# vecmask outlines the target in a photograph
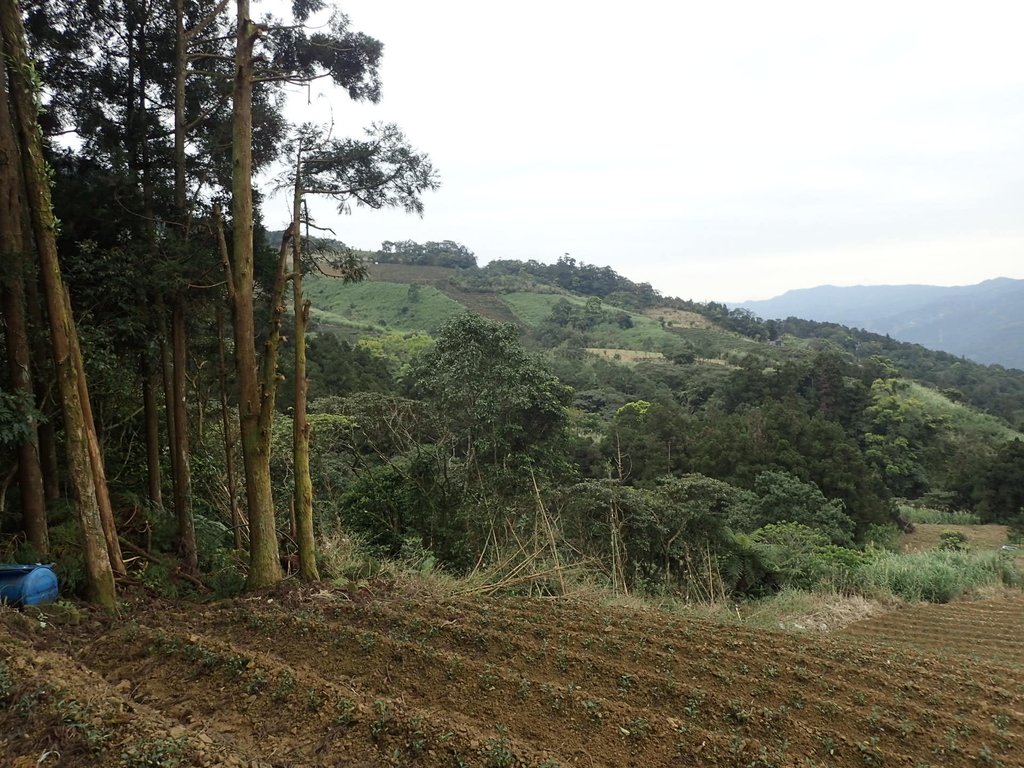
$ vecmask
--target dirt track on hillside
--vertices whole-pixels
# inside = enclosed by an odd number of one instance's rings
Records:
[[[443,601],[378,584],[373,590],[294,589],[206,605],[172,603],[133,609],[116,622],[90,614],[80,626],[39,626],[39,620],[10,612],[0,613],[0,723],[0,764],[28,768],[51,749],[42,766],[491,766],[896,766],[1021,765],[1024,752],[1024,660],[1009,638],[1019,633],[1024,601],[1006,602],[1002,611],[961,603],[950,620],[963,630],[979,617],[992,652],[983,656],[974,640],[972,658],[947,655],[959,646],[922,642],[912,625],[952,638],[942,613],[903,611],[908,642],[883,636],[885,618],[854,625],[841,637],[753,630],[665,614],[560,601],[470,598]]]

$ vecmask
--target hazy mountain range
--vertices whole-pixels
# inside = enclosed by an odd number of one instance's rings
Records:
[[[748,309],[764,319],[781,319],[792,317],[825,322],[833,322],[891,336],[896,339],[963,356],[977,362],[1024,369],[1024,280],[996,278],[975,285],[950,287],[919,285],[892,285],[839,287],[827,285],[814,288],[793,290],[772,299],[746,302],[735,305]]]

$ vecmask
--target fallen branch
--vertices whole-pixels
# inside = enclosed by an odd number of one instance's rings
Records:
[[[166,561],[156,556],[133,544],[122,537],[119,538],[121,546],[139,557],[144,559],[151,563],[166,566]],[[181,571],[179,566],[169,569],[170,574],[175,578],[179,578],[191,584],[202,591],[209,593],[215,591],[196,577]]]

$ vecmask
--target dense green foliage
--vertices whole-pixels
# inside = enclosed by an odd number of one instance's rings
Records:
[[[929,387],[906,377],[890,357],[852,354],[832,341],[796,339],[744,312],[671,300],[640,314],[646,292],[620,303],[614,293],[630,286],[563,259],[550,270],[508,263],[461,270],[447,280],[481,291],[489,287],[521,323],[520,329],[461,314],[438,326],[436,346],[425,346],[425,337],[367,334],[359,346],[387,359],[407,415],[363,414],[354,423],[379,437],[354,440],[359,458],[348,492],[333,505],[337,518],[392,555],[425,546],[452,568],[501,557],[502,549],[540,540],[546,515],[557,532],[563,557],[589,557],[617,588],[675,589],[696,598],[819,585],[868,593],[884,581],[883,555],[864,553],[866,542],[891,542],[899,512],[895,498],[915,498],[940,509],[990,509],[986,520],[1012,519],[1012,470],[1019,467],[1013,426],[966,403],[966,396]],[[424,283],[379,283],[377,290],[392,317],[440,284],[438,274],[424,271]],[[351,289],[323,279],[318,289],[339,317],[365,319]],[[588,353],[591,346],[661,353],[654,359],[605,358]],[[894,575],[896,593],[946,595],[943,587],[907,587]],[[572,274],[588,287],[583,296],[564,291]],[[338,413],[351,414],[350,398],[340,402]],[[932,354],[915,349],[911,361]]]
[[[879,547],[894,537],[900,502],[977,515],[980,521],[1024,525],[1024,373],[983,366],[842,326],[794,320],[764,322],[748,311],[661,296],[652,286],[564,255],[553,264],[513,260],[477,265],[473,252],[457,242],[384,242],[379,251],[355,253],[338,242],[304,237],[306,261],[294,266],[313,305],[306,352],[315,523],[320,534],[352,533],[380,556],[410,556],[457,572],[508,562],[561,575],[563,563],[581,564],[617,590],[679,593],[699,599],[822,586],[867,593],[874,589],[940,601],[987,577],[1011,581],[1001,563],[954,550],[907,568]],[[147,549],[146,585],[173,584],[176,520],[149,483],[171,496],[168,411],[184,401],[188,468],[200,566],[209,585],[228,591],[242,582],[234,532],[245,528],[234,406],[259,401],[277,406],[259,427],[269,444],[278,533],[288,560],[297,531],[286,500],[305,465],[291,454],[303,407],[295,405],[294,308],[270,290],[290,279],[280,231],[266,235],[256,213],[257,347],[283,346],[251,398],[238,396],[226,327],[217,205],[229,195],[231,21],[214,0],[185,4],[189,38],[184,169],[190,200],[176,201],[173,61],[175,21],[169,5],[146,17],[142,3],[28,3],[28,19],[49,109],[46,120],[62,261],[78,323],[96,422],[122,537]],[[326,139],[307,152],[306,191],[357,204],[423,210],[417,193],[437,186],[430,161],[410,150],[394,126],[377,126],[361,141]],[[268,23],[264,63],[304,77],[326,62],[355,98],[377,100],[380,43],[350,30],[338,15],[328,34]],[[44,371],[37,404],[0,391],[0,459],[9,477],[17,444],[55,416]],[[285,145],[287,126],[271,77],[258,80],[254,99],[254,167],[267,169]],[[83,571],[74,551],[75,525],[57,503],[50,512],[55,552],[69,584]],[[24,555],[17,493],[4,487],[4,549]],[[387,278],[346,285],[334,258],[376,261]],[[410,187],[388,188],[389,168],[403,159],[411,165]],[[174,395],[170,376],[175,365],[187,391]],[[56,135],[75,132],[81,140],[62,149]],[[244,242],[228,221],[224,245]],[[169,362],[172,332],[178,334],[177,363]],[[167,330],[172,305],[183,327]],[[300,18],[317,3],[297,3]]]

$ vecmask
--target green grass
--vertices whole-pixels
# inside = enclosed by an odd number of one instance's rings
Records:
[[[980,525],[980,519],[976,514],[964,511],[951,511],[900,504],[899,511],[904,517],[914,523],[925,524],[956,525]]]
[[[1024,440],[1024,434],[1012,428],[998,418],[982,412],[971,406],[951,401],[940,392],[912,381],[906,380],[907,387],[900,393],[901,399],[906,400],[912,398],[920,402],[922,408],[934,418],[940,419],[949,426],[950,430],[981,440],[1008,441],[1019,438]]]
[[[747,353],[754,351],[773,357],[782,357],[774,352],[774,348],[757,342],[738,334],[715,327],[709,328],[695,328],[673,327],[668,331],[671,335],[688,343],[697,353],[699,357],[709,359],[729,358],[734,362]]]
[[[439,282],[435,284],[437,288],[450,298],[471,310],[485,317],[502,323],[521,324],[516,316],[498,294],[485,292],[467,291],[460,288],[449,282]]]
[[[603,323],[596,326],[590,334],[596,346],[647,351],[671,351],[679,346],[677,339],[670,333],[662,329],[657,322],[642,315],[631,315],[634,325],[630,328],[621,328],[617,323]]]
[[[380,332],[381,328],[375,324],[355,321],[335,313],[311,307],[311,318],[324,325],[330,326],[333,331],[342,331],[344,336],[357,335],[363,332]]]
[[[677,335],[663,328],[658,321],[638,313],[626,312],[634,325],[630,328],[623,328],[614,322],[602,322],[587,332],[588,346],[633,350],[670,352],[680,346]],[[523,325],[537,327],[550,315],[555,304],[562,300],[578,306],[584,306],[587,300],[573,296],[555,293],[512,292],[500,296]],[[612,305],[602,303],[602,309],[618,313],[626,311]]]
[[[946,603],[970,591],[989,586],[1020,586],[1021,576],[1010,559],[997,552],[959,552],[931,550],[911,554],[879,553],[859,569],[858,578],[860,590],[869,595],[895,595],[906,600]]]
[[[575,297],[557,293],[514,292],[501,295],[501,298],[519,320],[527,326],[534,327],[540,325],[543,320],[550,315],[555,304],[563,299],[580,307],[585,304],[584,300]]]
[[[448,319],[464,311],[464,307],[430,285],[418,285],[412,293],[408,284],[370,281],[347,285],[336,279],[324,277],[311,277],[305,283],[305,293],[322,321],[342,325],[356,325],[397,330],[423,330],[433,334]]]
[[[584,306],[587,299],[557,292],[515,292],[500,294],[464,292],[454,288],[447,279],[451,269],[414,267],[403,265],[374,265],[371,269],[372,280],[347,285],[336,279],[325,277],[309,277],[305,283],[306,293],[313,306],[313,315],[323,323],[345,333],[400,331],[424,331],[433,335],[446,320],[468,308],[502,322],[513,322],[535,329],[550,315],[555,304],[563,300],[578,306]],[[671,356],[674,352],[692,349],[699,358],[714,360],[736,356],[763,346],[720,328],[684,327],[680,325],[663,326],[658,319],[639,313],[628,312],[633,327],[623,328],[616,322],[602,322],[586,333],[588,346],[662,353]],[[602,304],[603,309],[617,314],[625,311],[610,304]]]

